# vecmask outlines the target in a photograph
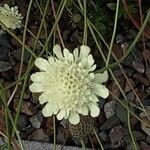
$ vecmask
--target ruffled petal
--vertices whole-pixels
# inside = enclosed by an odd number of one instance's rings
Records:
[[[89,68],[94,64],[94,60],[92,55],[90,55],[92,54],[88,55],[87,61],[88,59],[87,67]]]
[[[82,109],[82,115],[88,115],[89,111],[87,107],[88,106],[83,106]]]
[[[80,122],[80,118],[78,113],[72,112],[69,117],[69,122],[74,125],[78,124]]]
[[[55,62],[54,57],[49,57],[48,60],[51,65]]]
[[[96,117],[100,114],[100,110],[98,106],[96,104],[92,103],[91,103],[87,106],[89,106],[90,114],[92,117]]]
[[[88,56],[90,52],[90,48],[87,46],[83,45],[80,47],[80,51],[79,58],[82,59]]]
[[[107,81],[108,79],[108,72],[106,71],[103,72],[105,73],[99,73],[95,74],[95,78],[94,81],[97,82],[102,83]]]
[[[43,115],[46,117],[52,116],[53,112],[53,105],[52,107],[51,103],[47,103],[43,109],[42,110]]]
[[[75,48],[73,52],[74,58],[75,60],[75,64],[78,60],[79,54],[79,52],[78,48]]]
[[[98,97],[94,94],[91,94],[89,98],[89,100],[95,103],[99,101]]]
[[[35,61],[35,65],[41,70],[46,71],[49,66],[50,66],[48,61],[45,59],[41,58],[37,58]]]
[[[62,54],[61,48],[58,44],[53,47],[53,51],[56,55],[58,59],[63,60],[64,58]]]
[[[69,58],[70,53],[68,49],[66,48],[64,48],[63,51],[64,56],[67,61]]]
[[[30,78],[33,82],[40,82],[41,83],[44,79],[45,81],[46,76],[47,76],[45,72],[37,72],[33,74],[32,74]]]
[[[39,93],[44,91],[43,87],[41,83],[32,83],[29,87],[30,91],[34,93]]]
[[[94,87],[93,92],[99,96],[100,96],[105,99],[106,98],[108,97],[109,93],[108,89],[106,88],[107,87],[101,84],[95,84]]]
[[[96,64],[95,64],[87,70],[90,72],[91,72],[95,70],[96,68]]]
[[[43,104],[52,100],[50,98],[50,93],[48,92],[44,92],[39,96],[39,100],[40,104]]]
[[[62,120],[64,117],[66,113],[67,112],[63,109],[61,109],[57,115],[57,119],[60,120]]]

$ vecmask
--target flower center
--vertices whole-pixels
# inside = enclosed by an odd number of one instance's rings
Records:
[[[57,75],[56,75],[58,80],[56,81],[57,87],[57,94],[58,92],[61,100],[62,100],[60,106],[68,107],[66,108],[68,109],[72,109],[78,105],[83,105],[86,101],[87,91],[89,87],[90,80],[88,79],[89,75],[88,71],[87,71],[84,69],[83,69],[76,64],[72,64],[70,67],[70,64],[63,63],[63,65],[59,65],[60,68],[57,69]]]

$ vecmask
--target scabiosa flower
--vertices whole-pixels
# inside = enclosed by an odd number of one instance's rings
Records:
[[[21,26],[21,20],[23,19],[22,15],[18,13],[18,7],[16,6],[10,8],[7,4],[4,4],[3,8],[1,5],[0,8],[0,21],[8,28],[14,29],[22,27]]]
[[[54,57],[49,57],[48,60],[42,58],[38,58],[35,60],[35,64],[40,70],[40,72],[35,73],[31,75],[31,80],[34,82],[30,86],[30,91],[37,93],[41,93],[39,100],[41,104],[47,103],[46,104],[42,111],[43,115],[46,117],[56,114],[58,120],[69,119],[70,124],[77,124],[80,122],[80,118],[79,114],[86,115],[90,114],[93,117],[97,117],[100,112],[97,102],[99,101],[98,96],[100,96],[103,98],[107,98],[109,94],[108,89],[102,83],[107,81],[108,77],[107,70],[103,73],[94,74],[93,72],[96,68],[93,57],[90,53],[90,47],[82,45],[80,48],[80,53],[78,48],[75,48],[72,54],[68,49],[64,48],[62,53],[60,45],[54,45],[53,51],[56,56]]]

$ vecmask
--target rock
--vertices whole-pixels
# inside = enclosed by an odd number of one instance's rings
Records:
[[[128,144],[125,150],[134,150],[135,148],[133,144],[129,144],[129,146]],[[136,144],[137,150],[141,150],[139,145],[138,144],[137,142]]]
[[[28,116],[24,115],[25,114],[20,114],[18,121],[18,125],[21,130],[25,131],[27,127],[29,124],[29,120]]]
[[[13,64],[9,61],[0,61],[0,72],[4,72],[10,70],[13,66]]]
[[[58,133],[56,139],[57,139],[57,143],[63,145],[64,143],[65,138],[65,134],[61,133]]]
[[[104,111],[107,119],[115,114],[115,107],[116,109],[115,104],[116,104],[115,101],[114,102],[113,100],[109,102],[104,105]]]
[[[127,112],[125,108],[119,103],[116,103],[116,115],[122,122],[126,122],[127,120]]]
[[[128,79],[129,82],[129,84],[128,84],[127,80],[125,84],[125,89],[124,90],[125,90],[125,92],[130,92],[131,91],[131,87],[134,88],[136,85],[135,82],[131,78]],[[132,86],[130,87],[130,86]],[[130,84],[130,85],[129,85]]]
[[[16,60],[20,62],[21,61],[21,57],[22,49],[18,49],[13,53],[13,57],[14,56]],[[29,52],[25,49],[24,53],[24,57],[23,62],[26,63],[27,63],[30,57],[30,52]]]
[[[145,72],[145,68],[143,63],[136,60],[135,62],[135,59],[132,63],[134,69],[140,73],[144,73]]]
[[[41,111],[39,111],[39,112],[30,118],[30,122],[31,122],[33,127],[37,129],[40,128],[43,120],[43,116]]]
[[[141,83],[145,85],[145,86],[149,86],[149,81],[143,76],[139,73],[136,73],[132,76]]]
[[[37,107],[36,109],[35,106],[31,103],[28,101],[26,103],[25,101],[22,105],[22,107],[21,112],[25,114],[30,116],[34,115],[37,111]]]
[[[104,131],[102,131],[98,134],[99,136],[103,141],[107,141],[109,139],[108,134]]]
[[[150,99],[144,99],[142,102],[144,106],[150,106]]]
[[[127,92],[126,98],[130,101],[134,101],[135,97],[134,92],[132,91],[128,93]]]
[[[118,117],[114,115],[114,116],[111,117],[107,119],[107,121],[103,123],[100,127],[100,130],[106,130],[110,129],[115,126],[119,124],[120,122],[119,118]]]
[[[135,137],[135,139],[141,141],[141,140],[145,140],[145,136],[142,132],[135,130],[131,133],[133,133],[133,137]]]
[[[146,142],[150,144],[150,136],[147,136],[146,138]]]
[[[53,118],[54,117],[47,117],[44,123],[44,129],[49,136],[53,135],[54,131]]]
[[[46,134],[45,133],[43,129],[42,128],[37,130],[36,130],[29,136],[30,140],[38,141],[45,142],[49,142],[49,136]]]
[[[105,101],[106,100],[100,97],[99,100],[98,105],[100,109],[104,107]]]
[[[112,145],[117,145],[117,146],[121,145],[124,141],[123,139],[124,137],[124,133],[123,129],[121,125],[119,125],[115,127],[110,131],[110,134],[109,134]]]
[[[141,150],[150,150],[150,146],[146,143],[145,142],[141,142],[140,146],[141,148]]]

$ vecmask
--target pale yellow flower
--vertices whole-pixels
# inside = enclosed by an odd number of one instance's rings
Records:
[[[21,26],[21,22],[23,18],[21,14],[18,13],[18,7],[16,6],[10,8],[6,3],[3,7],[1,5],[0,8],[0,21],[8,28],[13,29],[20,28]]]
[[[90,53],[90,47],[82,45],[80,48],[80,52],[77,47],[71,54],[68,49],[64,48],[62,53],[60,45],[54,45],[53,51],[56,56],[54,57],[49,57],[48,60],[41,58],[36,58],[35,64],[40,70],[40,72],[35,73],[31,75],[31,80],[34,82],[30,86],[30,91],[37,93],[41,93],[39,100],[41,104],[47,103],[46,104],[42,111],[44,116],[47,117],[56,114],[58,120],[69,119],[70,124],[76,124],[80,122],[80,118],[79,114],[86,115],[90,114],[93,117],[97,117],[100,112],[97,102],[99,101],[98,96],[100,96],[103,98],[107,98],[109,94],[108,89],[102,83],[108,81],[108,77],[107,70],[103,73],[94,74],[93,72],[96,68],[93,57]]]

